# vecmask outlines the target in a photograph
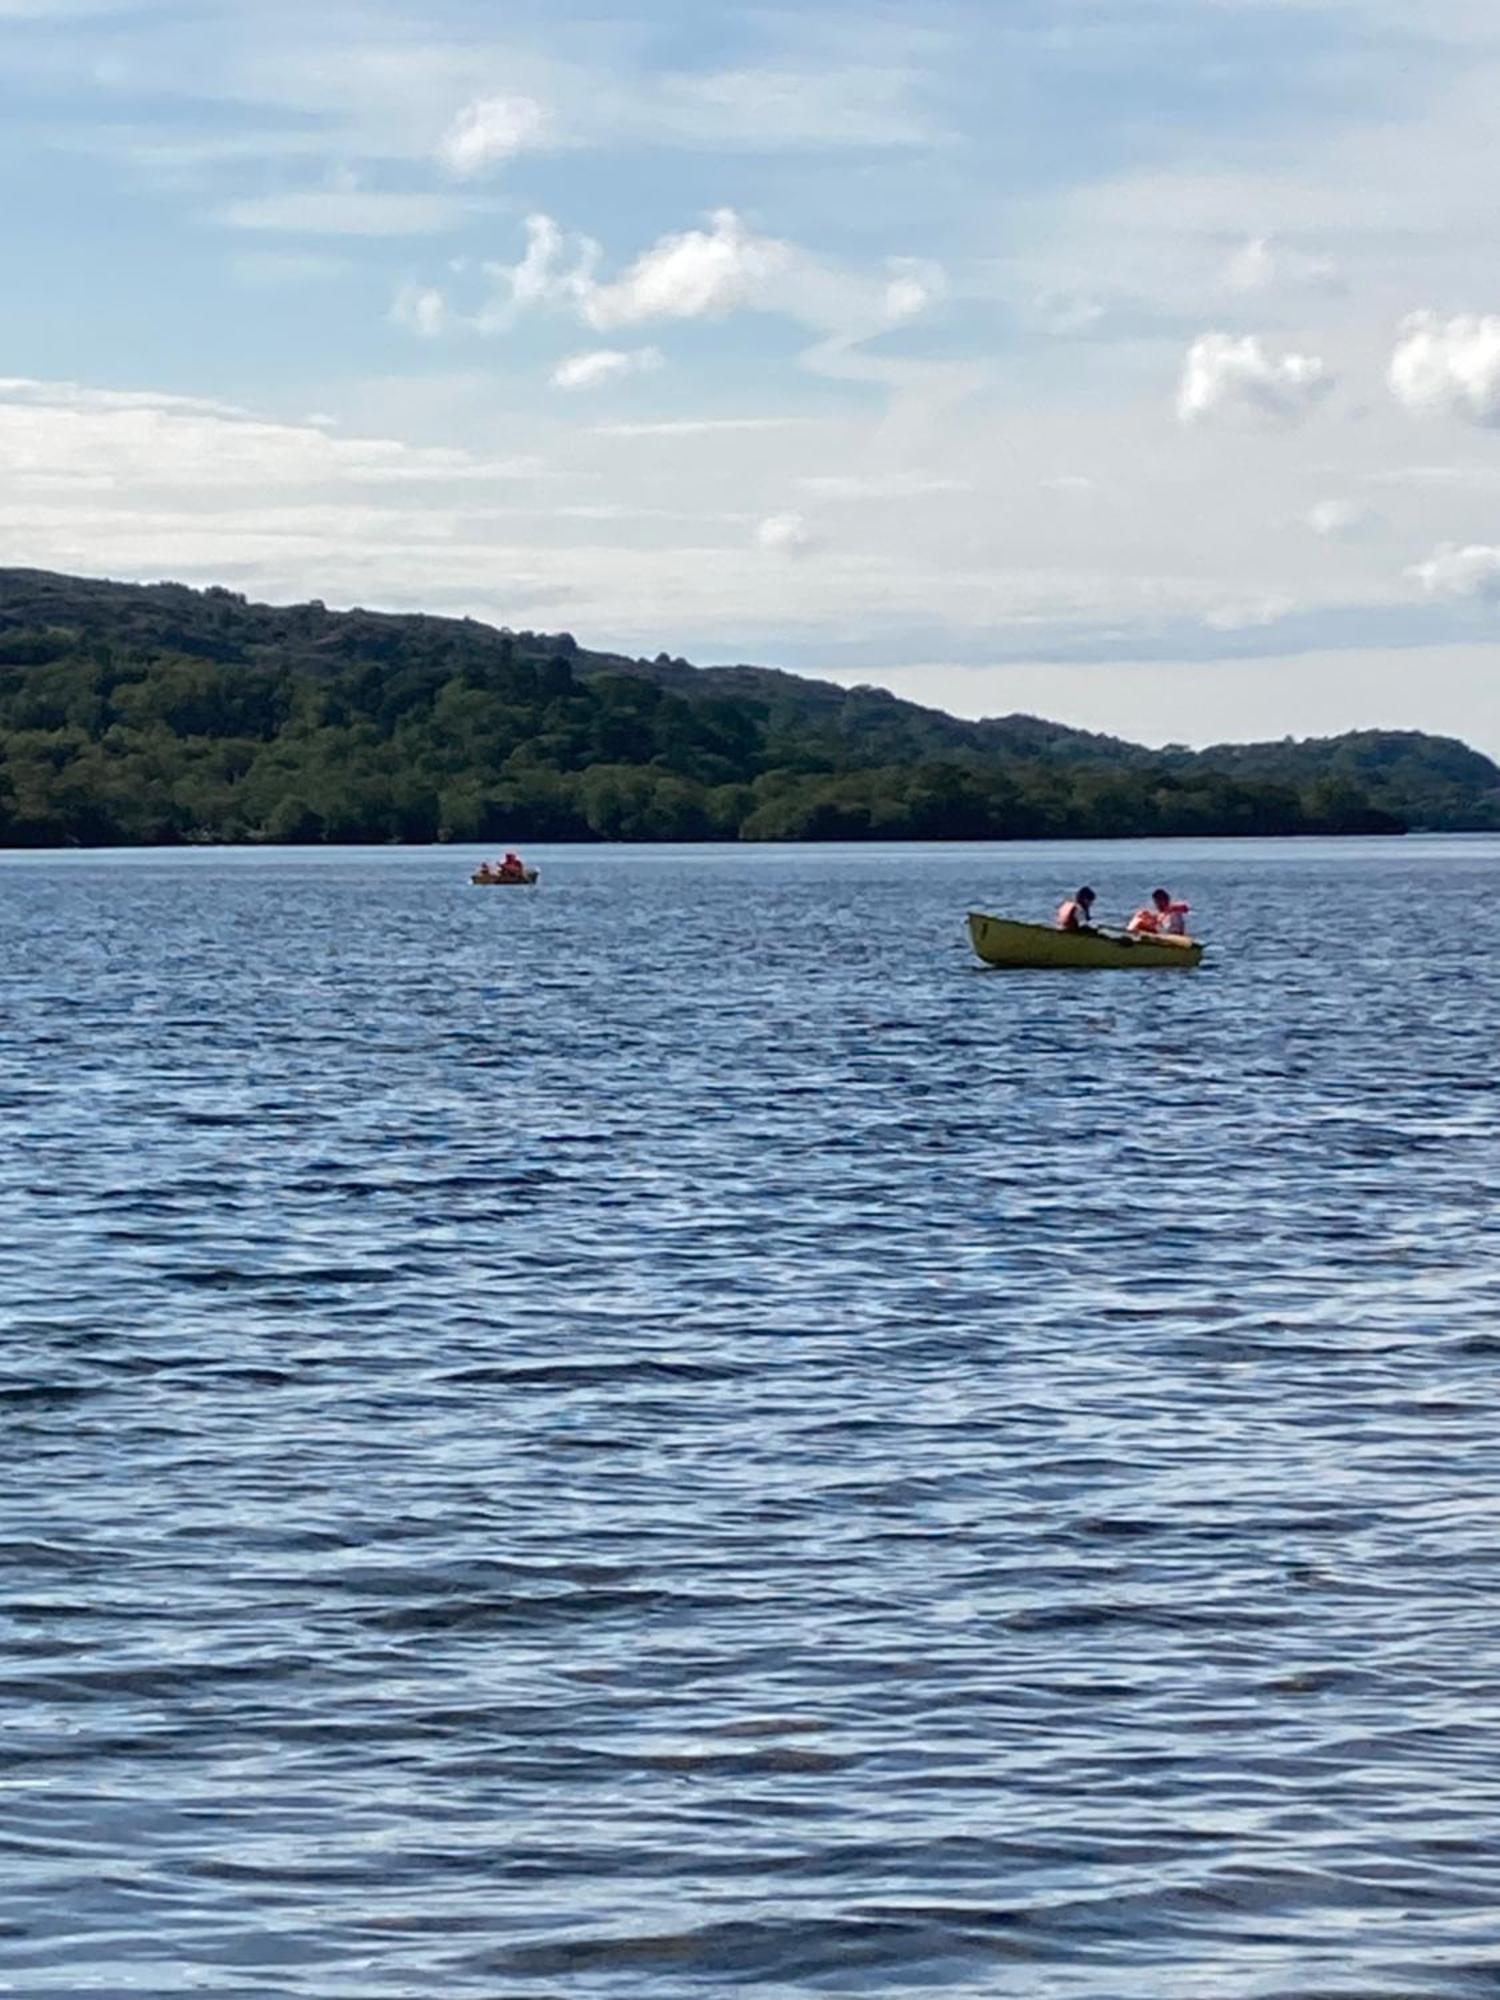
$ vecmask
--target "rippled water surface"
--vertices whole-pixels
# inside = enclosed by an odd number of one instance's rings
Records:
[[[1496,842],[1005,849],[555,851],[537,893],[469,889],[464,853],[0,856],[0,1751],[0,1992],[686,2000],[709,1992],[1089,1996],[1495,1995],[1500,1984],[1500,1325]],[[962,938],[967,905],[1040,915],[1085,875],[1119,913],[1162,878],[1190,898],[1214,949],[1198,975],[986,973]]]

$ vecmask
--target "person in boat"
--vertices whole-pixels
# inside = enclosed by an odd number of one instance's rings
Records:
[[[1186,936],[1186,919],[1190,906],[1185,902],[1174,900],[1167,889],[1159,887],[1151,892],[1150,903],[1138,909],[1132,916],[1127,926],[1128,933],[1139,935]]]
[[[523,880],[526,872],[524,863],[514,851],[507,851],[502,859],[496,866],[496,872],[500,879],[506,881],[514,881]]]
[[[1152,890],[1149,903],[1137,909],[1130,918],[1126,928],[1129,933],[1137,935],[1152,935],[1163,933],[1171,905],[1170,893],[1164,887]]]
[[[1076,933],[1093,931],[1091,919],[1093,906],[1097,899],[1095,891],[1089,886],[1079,888],[1074,896],[1064,901],[1059,907],[1056,914],[1056,925],[1059,930]]]

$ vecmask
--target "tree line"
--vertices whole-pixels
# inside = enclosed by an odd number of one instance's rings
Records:
[[[153,634],[21,625],[0,631],[0,844],[19,846],[267,842],[964,839],[1400,831],[1405,817],[1335,768],[1236,772],[1165,753],[1122,756],[946,741],[936,723],[892,723],[893,710],[932,714],[885,698],[865,704],[880,726],[858,727],[859,707],[801,705],[786,677],[687,694],[638,671],[578,671],[571,640],[546,653],[531,636],[487,633],[485,645],[464,644],[459,621],[420,620],[395,643],[341,645],[312,659],[288,646],[209,657],[198,633],[186,633],[191,651]]]

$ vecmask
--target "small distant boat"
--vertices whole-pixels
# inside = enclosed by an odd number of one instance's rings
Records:
[[[1049,926],[970,912],[967,921],[973,949],[986,964],[997,967],[1045,969],[1189,969],[1200,964],[1205,947],[1199,941],[1159,934],[1137,936],[1065,931]]]
[[[539,881],[539,869],[527,868],[517,873],[502,872],[486,864],[482,864],[472,872],[470,879],[472,884],[486,886],[533,886]]]

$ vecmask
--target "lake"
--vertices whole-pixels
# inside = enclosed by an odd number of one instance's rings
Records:
[[[539,891],[470,889],[468,849],[0,856],[0,1289],[7,1331],[0,1357],[0,1992],[350,2000],[692,2000],[713,1991],[1175,2000],[1494,1994],[1500,1984],[1500,1063],[1500,839],[1158,845],[542,850]],[[1211,954],[1199,974],[1027,974],[980,969],[962,935],[967,906],[1041,917],[1086,878],[1118,919],[1160,881],[1189,899]]]

